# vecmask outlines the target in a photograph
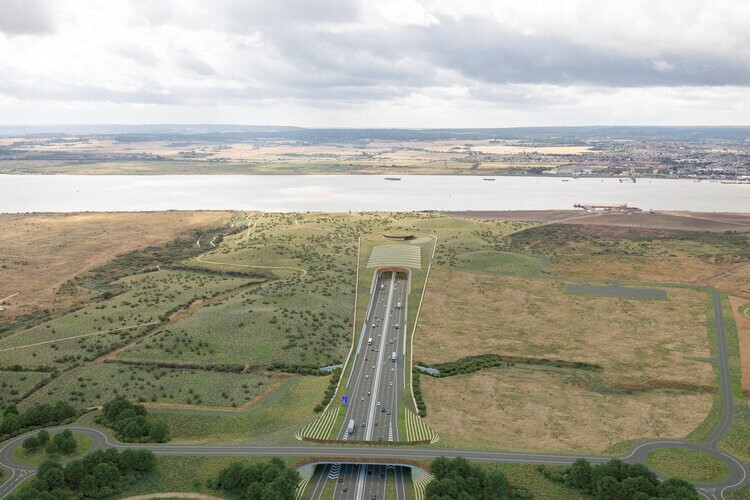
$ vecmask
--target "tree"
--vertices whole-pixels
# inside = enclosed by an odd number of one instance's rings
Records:
[[[590,462],[584,459],[577,459],[572,465],[569,474],[569,479],[568,479],[570,486],[580,489],[584,491],[589,491],[591,483],[591,476],[592,468]]]
[[[32,436],[25,439],[22,444],[23,449],[28,453],[36,450],[40,445],[38,438],[34,436]]]
[[[55,460],[48,459],[43,462],[40,465],[37,472],[37,480],[44,490],[50,491],[57,488],[65,488],[65,479],[63,467]]]
[[[49,441],[50,437],[49,433],[45,430],[40,430],[37,434],[37,439],[39,443],[39,446],[46,446]]]
[[[168,441],[169,430],[167,425],[163,420],[158,420],[152,424],[149,434],[149,440],[152,442],[162,443]]]

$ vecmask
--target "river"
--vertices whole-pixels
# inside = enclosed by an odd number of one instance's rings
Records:
[[[709,212],[750,212],[750,185],[730,184],[708,181],[657,179],[619,180],[615,178],[497,177],[492,182],[473,176],[404,175],[397,181],[390,181],[379,175],[185,175],[163,176],[137,175],[118,176],[100,175],[0,175],[0,213],[34,212],[137,211],[228,209],[290,212],[295,211],[334,211],[491,210],[520,210],[571,209],[575,203],[607,205],[626,204],[646,210],[681,210]]]

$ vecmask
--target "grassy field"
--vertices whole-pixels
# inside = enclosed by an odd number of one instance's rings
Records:
[[[0,371],[0,406],[17,403],[41,381],[52,375],[46,372],[28,371]]]
[[[649,466],[658,471],[669,476],[689,481],[706,482],[720,481],[728,476],[729,470],[724,463],[709,455],[700,451],[678,448],[665,448],[649,453],[647,459]]]
[[[19,446],[14,450],[12,455],[14,460],[20,463],[32,465],[38,465],[48,459],[63,460],[63,461],[84,455],[90,450],[93,445],[93,440],[89,437],[81,434],[73,433],[73,437],[78,445],[75,453],[70,455],[52,454],[47,454],[43,448],[33,452],[26,452],[23,448]]]
[[[695,358],[709,358],[709,348],[706,330],[706,293],[688,289],[668,289],[668,301],[638,300],[564,294],[564,281],[545,279],[482,275],[433,268],[433,286],[428,289],[423,306],[422,318],[415,342],[416,358],[428,364],[442,363],[477,354],[495,354],[583,362],[602,366],[604,383],[624,388],[643,389],[665,387],[695,387],[713,390],[715,379],[710,364]]]
[[[234,462],[255,463],[268,461],[270,457],[216,457],[156,456],[156,469],[147,474],[137,482],[120,494],[118,498],[162,492],[185,492],[200,493],[217,497],[224,497],[223,492],[206,487],[206,482],[216,478],[221,470]],[[290,467],[299,461],[299,457],[280,457]]]
[[[29,329],[10,334],[0,339],[0,366],[20,365],[27,368],[44,367],[48,369],[62,368],[92,360],[153,328],[170,312],[198,298],[207,298],[214,294],[239,287],[248,283],[248,278],[185,271],[162,270],[122,279],[117,283],[125,292],[103,301],[95,303]]]
[[[130,400],[150,403],[207,406],[238,407],[252,400],[275,384],[282,382],[283,378],[269,374],[249,373],[232,373],[194,369],[164,368],[153,366],[126,365],[117,363],[95,363],[65,373],[34,394],[23,402],[24,407],[40,403],[50,403],[63,399],[80,408],[100,405],[118,395],[124,395]]]
[[[508,250],[547,256],[552,260],[556,274],[566,276],[640,280],[654,282],[670,282],[703,284],[739,265],[750,263],[750,235],[732,232],[718,233],[662,230],[606,226],[547,225],[532,229],[516,235],[509,241]],[[722,286],[722,290],[730,293],[747,288],[747,281],[729,278],[716,284]]]
[[[711,395],[686,391],[660,390],[630,393],[594,392],[581,383],[579,374],[572,370],[514,366],[510,368],[492,368],[469,374],[436,379],[421,375],[421,386],[428,410],[425,422],[441,436],[441,446],[476,449],[494,449],[584,453],[600,453],[610,446],[621,441],[650,437],[683,437],[699,425],[712,406]]]
[[[204,226],[222,223],[230,218],[230,212],[198,212],[100,213],[65,214],[0,214],[0,230],[5,238],[0,250],[0,299],[21,292],[9,301],[9,306],[0,313],[0,326],[7,325],[18,316],[46,310],[63,309],[91,296],[91,292],[83,289],[75,289],[75,293],[60,293],[60,287],[71,279],[108,262],[117,255],[151,245],[162,244],[184,233]]]
[[[161,413],[153,412],[168,423],[172,443],[192,443],[221,444],[240,443],[265,444],[288,444],[297,443],[293,434],[300,430],[311,420],[317,416],[313,411],[328,383],[329,377],[298,377],[287,390],[266,407],[254,412],[232,414],[188,413]]]

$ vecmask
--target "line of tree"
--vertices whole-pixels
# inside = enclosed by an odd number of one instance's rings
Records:
[[[426,403],[424,402],[423,395],[421,390],[420,375],[419,371],[415,368],[413,369],[412,386],[413,392],[416,403],[419,416],[423,418],[426,417],[427,413]]]
[[[502,472],[495,470],[488,471],[470,463],[463,456],[451,460],[444,457],[439,457],[432,461],[430,468],[435,478],[428,484],[425,491],[425,499],[430,500],[497,500],[515,498],[532,498],[531,494],[523,488],[512,488]]]
[[[169,440],[168,426],[162,419],[148,418],[146,409],[143,405],[130,403],[124,396],[118,396],[104,404],[102,413],[98,420],[102,424],[116,431],[117,438],[125,442],[153,442],[162,443]]]
[[[318,413],[324,410],[335,394],[338,383],[342,373],[342,368],[337,368],[331,371],[331,378],[328,386],[325,392],[322,400],[319,404],[315,406],[314,411]]]
[[[14,500],[35,500],[42,499],[58,500],[78,498],[111,498],[128,486],[136,482],[146,473],[155,468],[155,457],[149,450],[135,450],[129,449],[119,452],[113,448],[105,451],[97,451],[81,459],[72,461],[65,466],[54,460],[47,460],[40,465],[36,477],[32,479],[30,484],[10,498]]]
[[[617,459],[613,459],[605,463],[592,466],[588,460],[578,459],[569,467],[561,469],[547,466],[539,466],[539,470],[549,479],[579,490],[583,493],[602,500],[644,500],[656,498],[667,498],[675,500],[698,500],[700,496],[692,484],[684,480],[673,478],[660,482],[655,474],[642,464],[629,464]]]
[[[46,430],[42,430],[34,436],[30,436],[23,441],[22,446],[27,453],[35,452],[44,447],[46,453],[50,455],[73,455],[77,450],[77,443],[71,430],[67,429],[62,432],[57,434],[50,441],[50,435]]]
[[[564,368],[570,368],[601,372],[603,368],[596,364],[544,358],[530,358],[518,356],[513,356],[490,354],[479,355],[466,357],[453,361],[430,366],[422,363],[417,364],[439,370],[439,374],[431,376],[440,377],[444,377],[462,374],[469,374],[483,369],[495,367],[513,367],[516,363]]]
[[[0,440],[17,435],[36,428],[63,424],[72,421],[78,414],[74,407],[64,401],[59,401],[54,404],[41,404],[35,405],[22,412],[17,409],[15,405],[9,405],[3,411],[2,423],[0,421]]]
[[[242,499],[259,500],[271,499],[278,500],[293,500],[300,480],[299,474],[295,469],[287,466],[280,458],[276,457],[266,462],[258,463],[252,463],[234,462],[222,470],[214,481],[209,482],[209,487],[227,492]]]

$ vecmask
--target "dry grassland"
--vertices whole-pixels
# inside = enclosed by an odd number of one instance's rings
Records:
[[[748,304],[746,300],[730,296],[729,298],[738,332],[739,346],[740,351],[742,387],[743,391],[746,395],[750,396],[750,307],[745,306]],[[739,311],[742,307],[742,313]]]
[[[621,441],[649,437],[684,437],[699,425],[711,408],[712,398],[710,394],[688,393],[664,390],[632,394],[608,395],[596,393],[578,385],[572,376],[549,371],[515,368],[494,368],[470,374],[439,379],[423,376],[421,385],[428,408],[426,423],[440,435],[444,446],[461,446],[473,449],[498,449],[548,452],[601,453],[608,447]]]
[[[466,356],[490,353],[591,363],[602,366],[605,384],[642,389],[665,387],[689,387],[713,391],[717,382],[708,362],[691,359],[710,357],[706,328],[707,297],[704,293],[688,289],[669,288],[669,301],[637,300],[569,295],[563,292],[564,282],[547,279],[491,276],[473,274],[433,267],[415,339],[415,359],[431,364],[453,361]],[[428,407],[435,408],[435,403],[428,401]]]
[[[61,284],[85,271],[109,262],[114,256],[150,245],[158,245],[174,239],[177,235],[193,228],[212,225],[226,219],[230,214],[226,212],[154,212],[150,213],[103,213],[14,215],[6,214],[0,215],[0,232],[3,236],[3,242],[0,246],[0,299],[20,291],[20,293],[8,301],[10,305],[0,312],[0,321],[9,320],[18,315],[31,312],[36,308],[44,308],[64,306],[76,299],[69,296],[60,296],[55,293]]]

